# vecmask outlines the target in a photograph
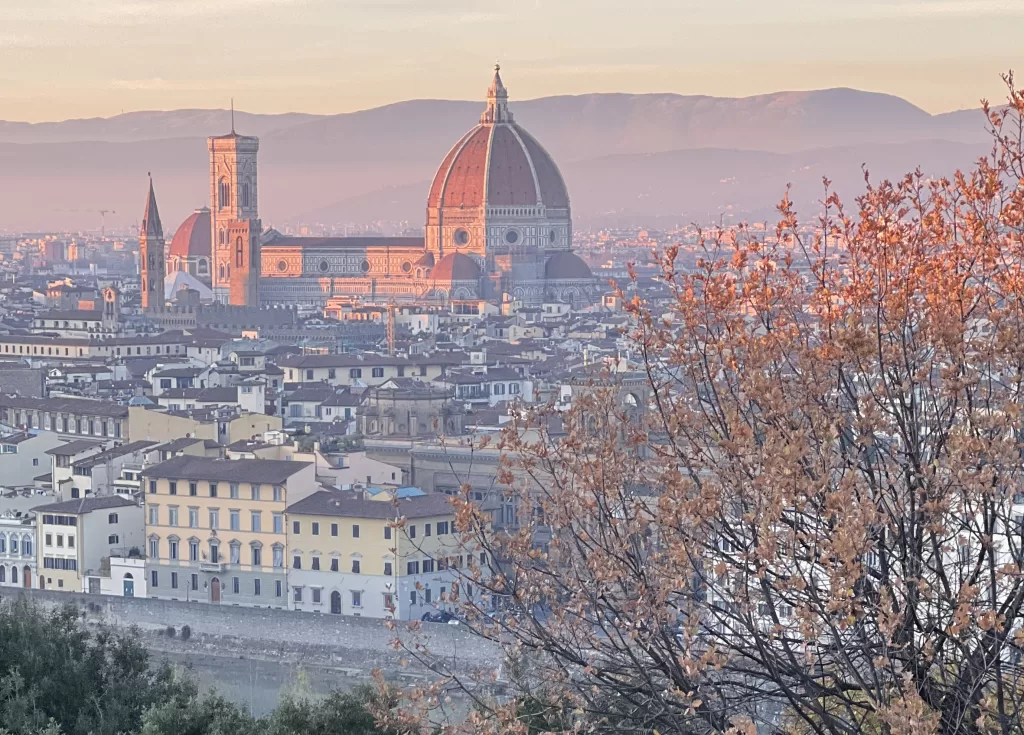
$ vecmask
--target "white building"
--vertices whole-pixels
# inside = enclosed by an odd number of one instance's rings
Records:
[[[333,477],[336,485],[342,487],[358,485],[392,487],[398,487],[404,485],[403,472],[400,467],[370,458],[364,451],[348,453],[335,458],[340,464],[322,473]]]
[[[501,367],[474,366],[468,370],[452,371],[435,381],[454,390],[454,397],[456,401],[467,404],[493,406],[504,401],[517,401],[525,403],[532,403],[534,399],[533,390],[533,381],[513,368]]]
[[[2,468],[0,475],[0,486],[12,488],[33,487],[34,479],[51,471],[51,459],[47,452],[64,444],[56,432],[46,431],[30,430],[13,434],[0,438],[0,461]]]
[[[84,467],[83,463],[89,457],[100,454],[104,450],[105,442],[91,439],[79,439],[62,444],[46,452],[53,458],[50,465],[52,487],[63,500],[82,498],[93,493],[91,468]]]
[[[87,593],[126,597],[147,597],[147,587],[145,571],[145,559],[141,557],[111,556],[101,562],[99,574],[91,574],[85,577],[82,591]]]
[[[132,500],[117,495],[76,499],[36,507],[37,539],[37,563],[40,589],[83,590],[84,579],[89,576],[99,576],[105,559],[119,555],[128,556],[134,548],[140,555],[144,548],[144,517],[142,507]]]
[[[172,411],[188,411],[219,406],[237,406],[243,411],[251,413],[265,413],[265,383],[257,380],[247,380],[236,385],[204,388],[167,389],[158,395],[154,396],[159,405]]]
[[[146,373],[146,378],[152,385],[152,393],[154,397],[162,395],[166,391],[197,388],[206,388],[211,387],[212,366],[206,365],[196,365],[193,361],[185,364],[159,364]]]
[[[14,586],[32,588],[36,577],[36,523],[35,516],[32,512],[25,513],[18,511],[6,511],[0,517],[0,586]]]
[[[119,444],[98,453],[91,453],[83,459],[73,459],[71,469],[74,486],[79,486],[80,494],[76,497],[84,497],[91,494],[100,495],[120,494],[125,495],[138,494],[140,483],[136,475],[148,463],[157,461],[159,442],[142,440],[125,444]],[[67,499],[72,499],[76,495],[72,494]]]

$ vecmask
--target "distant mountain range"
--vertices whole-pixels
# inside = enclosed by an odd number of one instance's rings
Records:
[[[553,97],[511,103],[516,118],[546,146],[560,165],[569,185],[575,220],[581,226],[635,222],[681,222],[768,214],[790,182],[799,205],[810,214],[820,196],[820,177],[828,175],[849,200],[862,190],[862,163],[876,176],[897,176],[918,166],[936,177],[968,165],[990,145],[984,115],[978,110],[932,115],[897,97],[846,89],[783,93],[736,99],[664,94],[601,94]],[[152,171],[168,236],[193,208],[206,204],[209,194],[206,136],[230,130],[230,112],[222,109],[130,113],[110,118],[35,124],[0,122],[0,230],[98,229],[105,209],[107,228],[129,226],[141,216],[147,171]],[[380,220],[422,226],[427,185],[448,148],[479,118],[482,102],[417,100],[341,115],[235,113],[236,130],[261,137],[260,206],[265,225],[349,223],[357,227]]]

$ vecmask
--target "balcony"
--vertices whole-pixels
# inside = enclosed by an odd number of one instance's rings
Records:
[[[482,386],[474,386],[470,387],[464,386],[458,386],[456,393],[456,399],[466,401],[487,401],[490,397],[490,390],[488,385]]]
[[[210,562],[204,561],[199,564],[200,572],[221,573],[225,570],[225,564],[218,562]]]

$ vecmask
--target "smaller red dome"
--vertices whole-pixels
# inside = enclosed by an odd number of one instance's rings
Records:
[[[175,233],[168,250],[168,255],[172,257],[190,258],[210,258],[212,253],[210,209],[204,207],[196,211],[181,224]]]
[[[431,271],[430,278],[436,281],[449,281],[478,280],[480,276],[480,270],[476,262],[469,256],[459,253],[452,253],[443,257]]]
[[[589,279],[593,277],[589,266],[578,256],[570,252],[559,252],[549,258],[545,266],[545,278],[550,280]]]

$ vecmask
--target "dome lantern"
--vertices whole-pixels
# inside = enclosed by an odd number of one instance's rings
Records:
[[[500,77],[500,64],[496,64],[494,76],[487,94],[487,107],[480,119],[481,124],[496,123],[511,123],[515,121],[508,109],[508,93]]]

